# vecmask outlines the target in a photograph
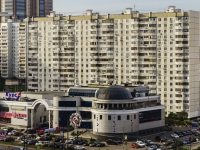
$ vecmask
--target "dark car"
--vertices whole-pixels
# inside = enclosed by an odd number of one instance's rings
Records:
[[[89,146],[92,147],[96,147],[96,143],[94,142],[92,143],[90,143]]]
[[[145,140],[142,142],[146,143],[146,146],[149,146],[154,145],[154,142],[150,140]]]
[[[27,144],[32,145],[34,145],[39,141],[35,140],[28,140]]]
[[[97,144],[96,142],[96,147],[105,147],[105,144],[100,142],[98,142]]]
[[[63,139],[61,138],[56,138],[55,137],[54,142],[59,142]]]
[[[157,148],[157,145],[152,145],[147,149],[152,150],[157,150],[158,146]]]
[[[118,142],[117,141],[112,139],[109,139],[105,142],[109,145],[118,145]]]
[[[188,134],[188,133],[184,131],[180,133],[184,134],[183,135],[183,136],[187,136]]]
[[[172,128],[168,126],[165,126],[164,129],[166,131],[172,131]]]
[[[159,142],[163,142],[167,140],[168,139],[162,136],[157,136],[156,135],[155,140]]]
[[[183,134],[180,132],[173,132],[176,134],[180,137],[183,137]]]
[[[6,142],[14,142],[15,140],[15,139],[11,137],[8,137],[3,140]]]
[[[188,135],[191,135],[193,133],[189,130],[185,131]]]

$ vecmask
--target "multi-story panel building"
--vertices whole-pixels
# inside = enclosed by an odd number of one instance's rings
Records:
[[[7,23],[1,23],[0,31],[1,57],[0,55],[1,63],[0,61],[1,71],[1,76],[5,78],[10,78],[15,77],[21,79],[25,79],[26,77],[26,34],[26,26],[24,22],[22,22],[10,19],[10,20],[7,21]]]
[[[94,84],[105,85],[111,84],[139,86],[140,85],[148,85],[150,88],[150,93],[161,95],[161,101],[166,107],[166,115],[172,112],[179,112],[183,110],[189,112],[189,117],[195,117],[200,115],[199,88],[199,12],[195,11],[184,12],[172,6],[166,11],[157,13],[149,13],[141,14],[132,10],[131,8],[127,8],[125,13],[119,14],[100,15],[99,13],[92,13],[92,10],[88,10],[83,16],[66,16],[56,15],[52,12],[48,17],[40,18],[31,18],[24,24],[28,24],[27,29],[28,43],[26,57],[28,90],[49,91],[65,91],[68,86],[80,85],[85,86]]]

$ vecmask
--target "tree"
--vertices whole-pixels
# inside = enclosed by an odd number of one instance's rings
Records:
[[[177,118],[177,114],[172,112],[170,112],[168,116],[169,119],[176,119]]]
[[[180,119],[178,120],[183,121],[187,119],[188,117],[188,113],[184,111],[180,111],[182,112],[177,112],[177,119]]]

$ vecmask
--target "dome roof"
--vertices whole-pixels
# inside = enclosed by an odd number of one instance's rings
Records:
[[[110,87],[103,89],[99,94],[97,98],[103,100],[126,100],[133,99],[133,98],[129,91],[124,88],[120,86],[110,86]]]

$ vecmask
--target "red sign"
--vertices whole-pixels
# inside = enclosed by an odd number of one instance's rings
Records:
[[[14,112],[10,113],[11,112],[2,112],[1,111],[0,116],[6,118],[12,118],[10,117],[17,118],[26,118],[27,115],[25,114],[18,113]]]

